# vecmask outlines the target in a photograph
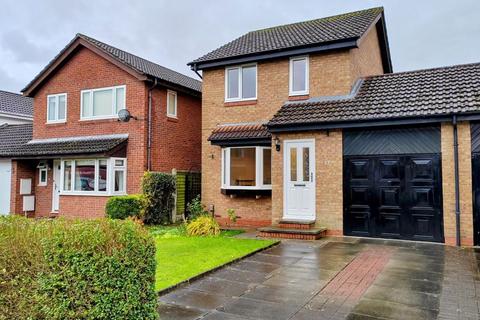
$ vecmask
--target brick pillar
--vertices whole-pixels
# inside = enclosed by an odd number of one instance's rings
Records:
[[[34,194],[35,190],[36,181],[35,176],[35,168],[33,164],[27,161],[19,160],[12,160],[11,192],[10,211],[15,214],[23,214],[22,210],[23,206],[23,197],[20,193],[20,179],[25,179],[29,178],[32,179],[32,194]],[[35,212],[29,212],[30,215],[35,214]]]

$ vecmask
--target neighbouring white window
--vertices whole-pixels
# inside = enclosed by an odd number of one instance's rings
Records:
[[[126,194],[126,159],[122,158],[107,158],[105,159],[76,159],[62,160],[61,166],[62,184],[62,194],[95,195]]]
[[[295,57],[290,59],[289,84],[290,82],[289,89],[289,93],[291,96],[296,95],[304,95],[309,94],[309,60],[307,55],[303,57]]]
[[[67,96],[66,92],[61,94],[49,95],[47,97],[47,123],[61,123],[66,122],[67,104]]]
[[[170,117],[177,118],[177,93],[174,91],[168,90],[167,93],[167,116]]]
[[[234,147],[224,148],[222,151],[222,188],[229,189],[271,189],[271,147],[264,147],[252,146],[250,147]]]
[[[86,90],[81,90],[81,119],[89,120],[94,119],[116,118],[119,110],[125,109],[126,86],[119,86],[107,88],[102,88]]]
[[[48,174],[47,176],[48,169],[46,168],[40,168],[39,171],[39,180],[38,185],[41,186],[46,186],[47,184],[47,180]]]
[[[226,68],[225,75],[225,101],[229,102],[230,101],[255,100],[257,97],[257,64],[250,65],[231,67]]]

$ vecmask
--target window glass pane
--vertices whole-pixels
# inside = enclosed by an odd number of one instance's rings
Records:
[[[64,167],[63,188],[64,186],[63,190],[68,191],[72,190],[71,189],[71,181],[72,165],[71,161],[65,161],[64,163]]]
[[[116,91],[116,112],[118,113],[119,110],[125,109],[125,89],[123,88],[117,88]]]
[[[124,160],[115,160],[115,166],[122,167],[120,166],[124,166]]]
[[[76,160],[75,163],[75,191],[95,191],[95,160]]]
[[[56,120],[56,101],[56,97],[53,96],[48,98],[48,119],[49,121],[53,121]]]
[[[256,96],[256,66],[252,66],[250,67],[246,67],[242,68],[242,98],[255,98]]]
[[[124,191],[124,178],[125,172],[122,170],[116,170],[114,173],[114,177],[115,181],[114,186],[114,191],[116,192],[120,192]]]
[[[40,172],[40,181],[41,183],[45,183],[47,180],[47,171],[45,169],[41,169]]]
[[[266,185],[270,185],[271,183],[271,149],[263,149],[263,184]]]
[[[61,95],[59,96],[58,97],[58,120],[65,120],[66,112],[66,97],[65,95]]]
[[[233,186],[256,186],[256,148],[232,148],[230,152],[230,184]]]
[[[303,164],[303,181],[310,181],[310,166],[309,168],[310,162],[310,148],[306,147],[304,147],[302,152]]]
[[[108,89],[106,90],[93,91],[93,116],[99,116],[112,115],[112,89]]]
[[[227,150],[229,149],[224,149],[222,150],[223,164],[223,172],[222,183],[225,184],[227,183],[226,179],[227,175]]]
[[[169,92],[168,95],[168,114],[171,115],[176,116],[176,94]]]
[[[98,191],[106,191],[107,189],[107,160],[99,160],[99,180]]]
[[[90,92],[83,92],[82,95],[82,116],[85,117],[91,117],[92,115],[90,105]]]
[[[293,64],[292,69],[293,74],[292,75],[292,86],[293,86],[292,90],[295,91],[305,91],[306,89],[306,59],[301,59],[303,60],[293,60],[292,63]]]
[[[290,151],[290,181],[297,181],[297,148],[291,148]]]
[[[239,69],[237,68],[235,69],[229,69],[227,72],[227,82],[228,80],[227,87],[227,97],[230,98],[238,98],[239,96]]]

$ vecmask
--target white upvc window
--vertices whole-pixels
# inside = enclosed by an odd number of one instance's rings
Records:
[[[112,118],[116,118],[119,111],[126,108],[126,85],[112,87],[83,90],[81,92],[81,119],[84,120],[107,119]]]
[[[175,91],[167,90],[167,115],[168,117],[177,118],[177,94]]]
[[[232,67],[227,67],[225,70],[225,102],[257,100],[257,64],[249,64],[247,65],[238,66]]]
[[[301,57],[294,57],[290,59],[289,76],[289,96],[301,95],[305,95],[309,94],[309,60],[308,56],[303,56]]]
[[[39,175],[38,186],[45,186],[47,185],[48,169],[46,168],[40,168],[39,171]]]
[[[90,159],[67,159],[61,161],[61,186],[62,194],[79,195],[105,195],[103,196],[113,195],[126,194],[126,158],[112,158]]]
[[[47,123],[62,123],[66,122],[67,108],[67,93],[62,93],[60,94],[47,95]]]
[[[240,189],[251,190],[260,189],[269,190],[272,188],[271,183],[271,147],[247,146],[245,147],[230,147],[222,149],[222,189]]]

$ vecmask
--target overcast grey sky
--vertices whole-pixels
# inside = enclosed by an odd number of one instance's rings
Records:
[[[384,6],[394,71],[400,71],[473,62],[480,62],[480,0],[341,0],[314,0],[310,1],[294,0],[217,0],[177,0],[173,1],[153,0],[124,1],[120,0],[75,1],[49,0],[38,1],[1,0],[0,23],[0,90],[19,91],[79,32],[196,78],[186,63],[249,31],[272,26],[318,18],[378,6]]]

